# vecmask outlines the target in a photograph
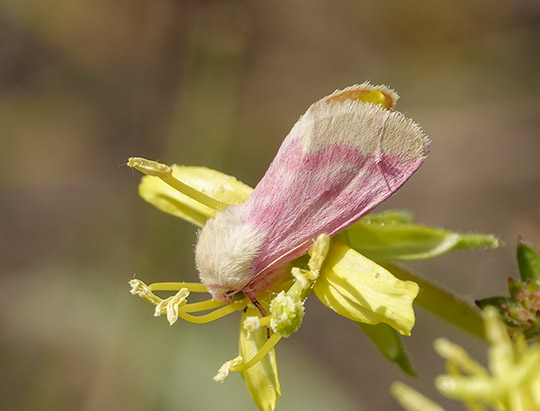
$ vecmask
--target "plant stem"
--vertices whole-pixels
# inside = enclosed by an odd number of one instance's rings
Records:
[[[471,334],[483,340],[486,340],[482,318],[479,310],[447,291],[410,272],[392,264],[381,264],[397,277],[403,280],[415,281],[419,286],[421,290],[415,302],[422,307],[438,317]]]

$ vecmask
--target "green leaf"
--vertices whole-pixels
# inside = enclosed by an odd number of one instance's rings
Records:
[[[416,372],[413,367],[411,362],[404,348],[399,334],[392,328],[386,324],[370,325],[362,323],[357,323],[362,329],[367,336],[377,347],[384,356],[392,362],[397,364],[404,372],[412,376],[416,376]]]
[[[370,259],[381,262],[396,260],[412,260],[432,258],[456,249],[465,249],[483,247],[493,248],[499,245],[498,240],[491,235],[475,234],[460,234],[437,228],[406,223],[377,223],[372,219],[363,219],[348,228],[345,232],[350,246]]]
[[[517,251],[517,256],[519,268],[522,280],[533,280],[540,281],[540,254],[530,245],[521,240],[520,240],[518,244]]]

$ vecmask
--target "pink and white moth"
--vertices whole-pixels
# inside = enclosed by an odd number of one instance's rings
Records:
[[[284,272],[279,268],[308,251],[316,238],[322,233],[332,236],[356,221],[400,188],[420,166],[428,153],[429,140],[418,124],[398,112],[390,110],[399,96],[385,86],[375,86],[365,83],[340,90],[314,103],[296,123],[284,141],[266,173],[246,202],[228,207],[207,222],[200,232],[195,252],[196,265],[201,279],[215,299],[228,302],[233,295],[241,292],[254,302],[256,293],[265,289]],[[383,96],[384,106],[358,100],[374,91]]]

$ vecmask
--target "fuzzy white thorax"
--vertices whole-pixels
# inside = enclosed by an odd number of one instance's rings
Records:
[[[245,206],[240,205],[229,207],[214,218],[208,220],[205,226],[201,229],[195,251],[195,260],[201,282],[205,284],[215,299],[222,300],[228,300],[224,293],[230,291],[239,291],[248,284],[253,277],[253,261],[262,246],[262,239],[260,234],[252,227],[247,224],[246,219],[247,210]]]

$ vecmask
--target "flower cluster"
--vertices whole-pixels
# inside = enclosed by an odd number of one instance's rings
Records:
[[[486,336],[490,346],[488,350],[489,370],[475,361],[460,347],[445,339],[437,339],[433,345],[437,353],[446,360],[448,374],[436,377],[435,386],[444,396],[461,401],[471,410],[495,409],[503,411],[536,410],[540,409],[540,343],[528,345],[523,334],[515,334],[513,341],[508,334],[507,328],[494,307],[488,306],[483,311]],[[391,391],[394,396],[407,411],[442,411],[442,408],[403,383],[398,382],[393,384]]]

